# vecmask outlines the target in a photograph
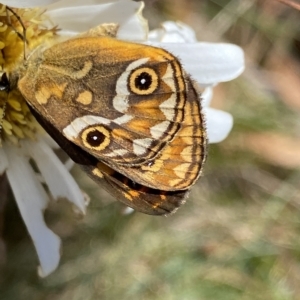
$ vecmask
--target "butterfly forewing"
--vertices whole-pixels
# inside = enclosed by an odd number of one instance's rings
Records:
[[[206,137],[205,126],[201,111],[199,95],[190,77],[186,75],[177,59],[165,50],[153,47],[125,42],[106,37],[89,37],[85,36],[54,45],[45,50],[39,49],[32,53],[27,63],[26,69],[20,76],[18,87],[42,125],[71,157],[75,161],[83,166],[87,173],[121,201],[135,209],[148,214],[166,214],[173,211],[184,202],[190,188],[200,175],[206,154]]]
[[[193,185],[200,175],[206,156],[206,134],[205,127],[197,92],[191,80],[187,77],[187,101],[184,108],[184,119],[181,124],[181,128],[170,143],[164,148],[154,160],[142,165],[138,167],[134,167],[128,170],[122,166],[119,166],[119,171],[130,178],[135,178],[136,181],[153,188],[158,188],[164,190],[181,190],[186,189]]]
[[[131,165],[138,165],[155,158],[168,142],[172,140],[179,129],[183,116],[183,108],[186,100],[184,83],[181,73],[181,69],[176,59],[168,53],[160,49],[117,41],[111,38],[92,38],[73,39],[51,47],[43,52],[42,59],[37,60],[34,56],[29,60],[27,72],[19,82],[19,88],[29,103],[36,111],[40,112],[71,141],[83,148],[94,156],[116,164]],[[125,56],[119,54],[121,46]],[[33,68],[37,72],[33,78]],[[63,55],[59,50],[64,47]],[[80,48],[84,48],[81,53]]]

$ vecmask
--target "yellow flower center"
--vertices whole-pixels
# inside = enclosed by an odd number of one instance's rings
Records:
[[[30,111],[25,100],[18,90],[15,89],[8,92],[4,91],[0,91],[0,126],[1,130],[0,137],[0,141],[10,141],[17,145],[20,139],[28,137],[33,139],[36,133],[40,128]],[[9,74],[19,69],[24,62],[24,43],[23,39],[24,33],[22,25],[18,18],[3,5],[0,3],[0,75],[4,73]],[[12,8],[19,17],[26,29],[26,52],[28,52],[47,40],[52,38],[56,34],[57,28],[49,29],[42,25],[47,18],[40,9],[20,9]]]

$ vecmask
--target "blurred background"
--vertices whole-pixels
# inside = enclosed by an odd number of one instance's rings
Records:
[[[179,20],[194,28],[200,41],[235,43],[244,49],[246,56],[246,71],[236,80],[218,85],[214,90],[213,107],[230,112],[234,118],[234,126],[230,135],[224,142],[210,146],[208,159],[203,177],[192,190],[189,200],[176,214],[169,217],[156,217],[135,213],[123,215],[124,207],[105,192],[99,188],[76,167],[73,172],[82,187],[92,198],[85,218],[76,218],[67,203],[61,202],[49,208],[46,213],[48,224],[62,239],[63,252],[60,266],[53,274],[44,279],[38,278],[36,270],[38,263],[34,248],[21,219],[14,201],[9,201],[5,208],[2,235],[7,247],[6,257],[1,256],[0,299],[76,299],[200,300],[205,299],[280,300],[300,299],[300,120],[300,11],[274,0],[148,0],[144,13],[152,30],[165,20]]]

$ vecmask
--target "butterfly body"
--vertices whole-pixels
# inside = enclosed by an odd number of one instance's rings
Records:
[[[153,47],[121,41],[108,37],[83,36],[57,44],[45,49],[36,49],[28,59],[24,70],[18,74],[18,87],[40,123],[75,161],[81,164],[87,173],[121,201],[137,210],[150,214],[166,214],[173,211],[184,202],[189,190],[199,177],[206,155],[206,133],[198,93],[193,82],[184,71],[176,58],[165,50]]]

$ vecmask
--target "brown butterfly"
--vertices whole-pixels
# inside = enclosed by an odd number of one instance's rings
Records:
[[[9,75],[10,89],[18,88],[30,107],[37,120],[76,163],[80,164],[89,175],[119,200],[134,209],[144,213],[158,215],[171,213],[185,201],[189,191],[200,175],[206,155],[206,132],[200,102],[200,97],[195,84],[182,68],[177,58],[163,49],[118,40],[102,32],[108,26],[104,25],[83,35],[50,46],[41,45],[32,51],[23,66],[15,72]],[[2,85],[6,86],[3,78]]]

